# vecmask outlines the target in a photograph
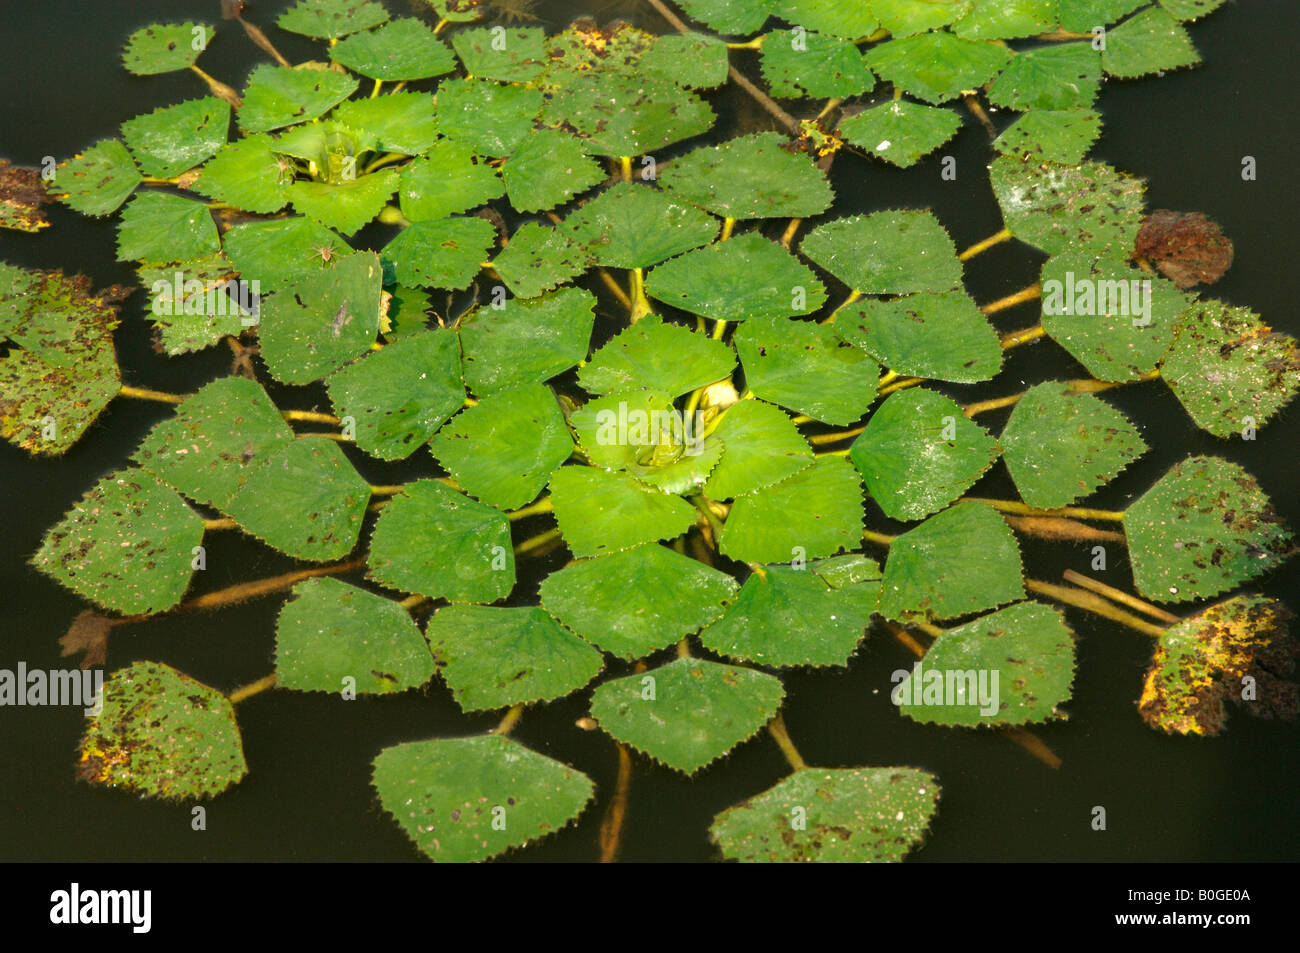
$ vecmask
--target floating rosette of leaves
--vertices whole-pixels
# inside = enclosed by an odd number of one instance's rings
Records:
[[[1100,130],[1099,82],[1195,64],[1187,28],[1214,0],[1022,3],[786,0],[683,0],[677,36],[581,20],[563,30],[486,22],[479,0],[437,0],[430,25],[369,0],[298,0],[276,20],[281,29],[327,42],[319,62],[256,66],[238,95],[194,66],[213,33],[201,24],[152,25],[131,37],[123,60],[138,75],[192,69],[213,93],[139,116],[57,168],[49,192],[88,216],[118,215],[118,257],[138,263],[162,349],[177,354],[230,343],[244,372],[199,385],[47,534],[32,564],[101,610],[129,618],[245,597],[247,588],[184,600],[209,532],[239,531],[311,567],[253,591],[293,587],[278,616],[273,676],[227,697],[155,662],[116,671],[82,745],[82,776],[164,798],[214,796],[245,773],[232,704],[263,688],[386,695],[437,683],[465,713],[503,712],[496,731],[395,744],[376,756],[372,781],[384,808],[432,860],[485,860],[566,828],[599,793],[587,775],[507,736],[529,708],[578,695],[590,708],[585,724],[669,771],[695,776],[766,731],[791,763],[790,777],[719,814],[708,832],[725,857],[742,860],[899,860],[922,840],[939,801],[939,781],[920,767],[806,765],[784,727],[785,671],[809,668],[830,679],[859,653],[891,651],[889,632],[921,658],[895,692],[901,714],[920,723],[1025,730],[1065,718],[1076,664],[1072,629],[1046,598],[1126,620],[1159,640],[1140,711],[1164,731],[1213,732],[1230,681],[1254,676],[1271,714],[1292,710],[1280,605],[1241,595],[1165,628],[1137,621],[1098,593],[1037,580],[1022,559],[1021,536],[1123,541],[1140,596],[1170,604],[1214,597],[1255,580],[1291,553],[1291,535],[1249,473],[1213,454],[1181,461],[1121,512],[1082,506],[1147,451],[1141,429],[1100,395],[1162,377],[1196,425],[1221,438],[1265,425],[1300,388],[1296,343],[1247,309],[1199,297],[1135,264],[1146,183],[1085,155]],[[0,423],[5,437],[35,454],[64,452],[114,396],[159,396],[121,383],[112,344],[118,289],[91,296],[84,280],[0,264]],[[932,210],[907,206],[843,214],[827,171],[832,161],[911,167],[957,135],[983,101],[1011,113],[992,145],[989,183],[1006,228],[962,253]],[[1014,238],[1047,254],[1039,286],[982,306],[965,290],[965,268],[986,246]],[[722,127],[709,92],[747,63],[718,33],[753,51],[772,97],[742,82],[788,133]],[[1000,391],[1004,352],[1039,339],[1070,354],[1090,376]],[[998,313],[1041,299],[1041,325],[1008,335]],[[972,494],[1003,464],[1021,499],[996,501]],[[573,558],[524,575],[519,566],[562,548]],[[1156,618],[1177,618],[1133,595],[1117,595]],[[961,404],[974,384],[999,396]],[[1000,429],[982,415],[1013,407]],[[1085,30],[1108,27],[1104,52]]]

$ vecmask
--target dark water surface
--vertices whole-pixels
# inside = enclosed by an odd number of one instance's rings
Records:
[[[1210,740],[1167,737],[1144,726],[1135,709],[1152,643],[1127,629],[1071,611],[1078,638],[1078,669],[1068,721],[1034,729],[1064,760],[1054,772],[995,734],[923,727],[900,717],[888,702],[889,674],[912,659],[889,635],[874,630],[845,674],[785,674],[787,726],[809,763],[830,766],[908,764],[935,772],[944,788],[939,813],[917,860],[1291,860],[1299,847],[1297,728],[1234,714],[1224,735]],[[208,804],[208,831],[191,831],[189,806],[158,803],[73,782],[73,763],[83,720],[76,710],[9,708],[0,712],[0,860],[415,860],[420,855],[379,807],[369,783],[370,761],[382,747],[404,741],[487,730],[496,716],[463,717],[439,683],[427,693],[354,701],[276,691],[248,700],[238,709],[250,774],[241,784]],[[1238,0],[1190,30],[1207,64],[1196,70],[1104,87],[1105,132],[1092,155],[1148,178],[1150,207],[1205,211],[1236,241],[1236,264],[1211,294],[1256,310],[1278,329],[1300,334],[1296,300],[1296,9],[1290,0]],[[135,79],[119,68],[120,47],[132,29],[156,20],[200,19],[218,23],[218,39],[202,60],[203,69],[237,88],[262,56],[234,25],[220,23],[217,0],[51,0],[19,4],[6,0],[0,38],[0,155],[33,166],[48,154],[62,159],[116,131],[122,119],[207,92],[190,73]],[[163,405],[120,399],[63,459],[32,460],[8,444],[0,445],[4,539],[0,555],[0,668],[59,666],[57,639],[85,604],[24,564],[45,531],[99,478],[122,465],[152,425],[172,412]],[[709,860],[717,857],[704,833],[714,813],[772,785],[788,770],[774,743],[760,737],[691,781],[638,759],[623,842],[627,860]],[[1292,525],[1300,524],[1295,487],[1300,416],[1291,410],[1262,430],[1254,443],[1218,440],[1198,430],[1159,382],[1113,391],[1107,398],[1136,421],[1153,451],[1098,495],[1095,506],[1121,509],[1177,460],[1194,453],[1218,453],[1250,469]],[[225,691],[270,672],[278,596],[211,614],[179,616],[121,628],[111,637],[110,669],[141,659],[158,659]],[[958,158],[958,181],[940,182],[937,156],[903,173],[848,155],[835,161],[836,215],[901,206],[931,206],[962,248],[1001,227],[983,169],[993,155],[979,126],[970,124],[944,152]],[[586,712],[588,692],[525,714],[514,735],[525,744],[576,766],[596,780],[599,799],[574,828],[513,856],[525,860],[593,860],[597,855],[597,829],[617,771],[612,741],[573,726]],[[0,258],[15,264],[87,272],[97,286],[135,281],[132,268],[114,261],[114,219],[96,222],[55,205],[52,227],[35,236],[0,232]],[[183,393],[229,368],[224,350],[171,360],[152,354],[139,293],[126,303],[116,345],[127,383]],[[191,594],[292,569],[295,563],[233,533],[209,535],[208,567]],[[1013,242],[986,253],[968,265],[967,285],[978,301],[990,301],[1035,281],[1041,256]],[[959,401],[1012,393],[1023,383],[1082,374],[1055,344],[1042,343],[1015,351],[995,385],[950,389]],[[1066,567],[1088,571],[1088,548],[1029,543],[1023,549],[1028,571],[1055,581]],[[319,46],[272,26],[283,4],[265,1],[249,12],[294,63],[318,54]],[[721,139],[757,121],[751,103],[719,100]],[[663,25],[643,2],[593,4],[656,31]],[[1298,606],[1295,561],[1259,587]],[[427,455],[403,469],[360,464],[373,482],[407,478],[427,470]],[[554,30],[594,5],[550,3],[536,9]],[[999,464],[974,491],[1010,499],[1015,490]],[[272,390],[285,406],[327,408],[320,392]],[[1034,324],[1033,305],[997,316],[1003,330]],[[1106,581],[1132,588],[1125,556],[1114,551]],[[520,584],[525,599],[541,574],[564,564],[558,553]],[[1089,824],[1095,804],[1107,808],[1109,831],[1095,833]],[[1257,158],[1259,181],[1240,180],[1242,156]],[[388,0],[397,16],[422,6],[415,0]],[[377,246],[383,231],[356,236]]]

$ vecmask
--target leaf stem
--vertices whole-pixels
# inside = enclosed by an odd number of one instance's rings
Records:
[[[232,705],[236,705],[248,698],[274,687],[277,682],[278,676],[273,673],[233,691],[227,696]]]
[[[781,714],[777,714],[768,724],[767,728],[769,733],[780,749],[793,771],[805,770],[808,766],[798,751],[790,737]]]
[[[511,511],[507,515],[509,520],[513,521],[534,515],[554,512],[553,502],[551,498],[547,496],[527,506]]]
[[[561,537],[561,530],[557,527],[534,536],[515,546],[513,551],[517,554],[522,555],[540,548],[552,541]]]
[[[688,499],[704,516],[712,534],[713,549],[717,548],[719,538],[723,530],[723,524],[702,494],[698,494]]]
[[[313,411],[293,410],[280,410],[281,416],[287,421],[295,421],[328,424],[337,426],[341,424],[341,419],[333,415]]]
[[[991,303],[980,308],[981,312],[987,316],[1015,306],[1041,297],[1041,284],[1035,284]]]
[[[1027,590],[1106,618],[1148,635],[1158,637],[1164,633],[1165,629],[1137,617],[1116,607],[1100,596],[1087,590],[1057,585],[1026,577],[1024,584]]]
[[[510,708],[496,727],[492,731],[493,734],[504,736],[509,735],[520,718],[524,708],[523,704],[517,704]]]
[[[599,836],[601,863],[612,863],[617,857],[626,809],[629,798],[632,769],[632,759],[625,745],[617,742],[618,762],[618,770],[615,791],[601,824]]]
[[[1005,226],[1002,230],[970,246],[959,254],[959,260],[964,262],[988,249],[1008,240],[1013,236]]]
[[[731,217],[725,217],[722,230],[720,237],[720,242],[725,242],[731,238],[737,220]]]
[[[237,109],[242,105],[242,101],[235,90],[209,75],[192,63],[189,68],[207,84],[212,94],[224,100]]]
[[[1067,507],[1048,509],[1035,508],[1021,502],[974,497],[963,497],[967,501],[984,503],[1001,512],[1027,516],[1064,517],[1077,519],[1111,521],[1118,522],[1123,520],[1125,514],[1121,511]]]
[[[798,230],[804,220],[800,218],[794,218],[790,222],[783,233],[779,243],[788,251]]]
[[[203,528],[205,532],[233,529],[238,528],[238,525],[234,519],[228,518],[220,518],[216,519],[203,519]]]
[[[178,404],[184,401],[188,395],[179,395],[150,389],[133,387],[128,385],[122,385],[118,392],[119,396],[156,401],[173,404]]]
[[[1063,575],[1066,580],[1119,603],[1127,606],[1165,623],[1173,624],[1181,621],[1179,617],[1135,596],[1079,573],[1068,568]]]

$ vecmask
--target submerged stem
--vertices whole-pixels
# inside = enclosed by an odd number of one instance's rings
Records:
[[[1150,636],[1159,637],[1164,633],[1165,629],[1137,617],[1118,608],[1097,594],[1084,589],[1061,586],[1027,577],[1024,582],[1026,589],[1063,603],[1076,607],[1119,623]]]
[[[232,705],[238,704],[249,697],[258,694],[275,686],[278,676],[273,673],[232,692],[227,696]]]
[[[808,766],[796,748],[787,731],[782,715],[778,714],[768,723],[767,728],[769,733],[777,744],[793,771],[803,770]]]

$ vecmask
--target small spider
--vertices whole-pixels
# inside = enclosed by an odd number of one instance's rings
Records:
[[[308,256],[311,260],[319,257],[323,264],[332,266],[334,259],[334,247],[331,243],[326,245],[315,246],[310,249]]]
[[[286,156],[277,156],[275,160],[277,171],[277,184],[282,185],[293,181],[297,171],[296,163],[290,158]]]

